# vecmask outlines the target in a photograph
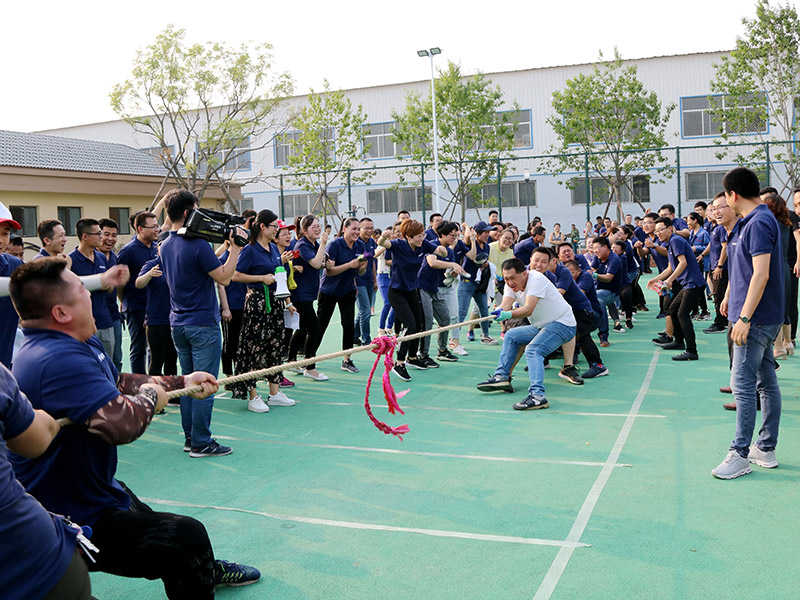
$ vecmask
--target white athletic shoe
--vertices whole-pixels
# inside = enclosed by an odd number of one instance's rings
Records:
[[[750,463],[753,463],[765,468],[774,468],[778,466],[774,451],[763,451],[754,444],[750,447],[748,459]]]
[[[452,352],[457,355],[460,356],[466,356],[469,354],[468,353],[461,344],[459,344],[452,347]]]
[[[318,371],[316,375],[312,374],[310,370],[306,370],[302,373],[304,377],[306,377],[316,381],[325,381],[330,380],[328,376]]]
[[[740,456],[735,450],[730,450],[723,462],[711,471],[712,475],[719,479],[733,479],[746,474],[751,473],[751,469],[749,460]]]
[[[304,368],[302,367],[294,367],[290,368],[287,368],[286,371],[287,371],[302,375],[304,374]]]
[[[265,404],[261,396],[258,395],[248,401],[248,410],[258,413],[265,413],[269,412],[269,405]]]
[[[279,391],[276,395],[270,395],[268,399],[268,404],[271,406],[280,406],[284,407],[293,406],[297,403],[292,399],[288,398],[284,393]]]

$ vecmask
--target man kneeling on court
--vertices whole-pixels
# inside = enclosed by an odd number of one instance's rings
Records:
[[[12,463],[18,480],[46,509],[93,528],[92,541],[100,550],[88,563],[89,571],[101,571],[123,576],[162,580],[168,598],[211,599],[217,584],[243,585],[257,580],[261,574],[252,567],[216,560],[204,525],[191,517],[153,511],[114,477],[117,465],[117,445],[134,441],[145,431],[155,413],[167,405],[166,391],[191,386],[202,386],[196,397],[205,397],[217,391],[217,381],[208,373],[196,372],[186,376],[155,377],[118,373],[95,334],[90,295],[76,275],[67,269],[64,259],[48,258],[21,265],[11,276],[10,293],[26,336],[14,363],[14,375],[35,409],[42,409],[55,418],[68,417],[74,424],[65,426],[42,456],[31,460],[12,454]]]
[[[480,391],[512,391],[510,372],[517,359],[519,350],[524,347],[530,380],[528,395],[524,400],[513,405],[513,409],[522,410],[548,408],[543,381],[544,375],[544,361],[547,356],[576,335],[576,321],[571,308],[551,282],[542,274],[536,271],[526,271],[522,262],[515,258],[502,262],[502,274],[506,285],[500,308],[493,313],[498,321],[528,318],[532,324],[513,328],[505,333],[499,364],[493,377],[477,385]],[[518,308],[512,308],[516,302]]]

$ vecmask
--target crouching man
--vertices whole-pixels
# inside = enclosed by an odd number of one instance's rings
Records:
[[[505,334],[498,367],[493,377],[477,385],[479,391],[512,391],[510,373],[518,354],[519,349],[524,347],[530,380],[527,397],[512,407],[517,410],[540,409],[548,408],[543,381],[545,357],[574,337],[576,332],[576,321],[571,308],[555,287],[543,274],[536,271],[526,271],[522,262],[515,258],[502,262],[502,273],[505,284],[505,290],[500,308],[493,313],[498,321],[528,318],[532,324],[513,328]]]
[[[167,404],[166,391],[191,386],[201,386],[195,397],[205,397],[217,391],[217,381],[208,373],[196,372],[186,376],[152,377],[145,375],[118,374],[96,334],[90,294],[63,259],[46,258],[23,265],[12,274],[9,290],[26,336],[14,365],[14,375],[35,409],[42,409],[57,419],[66,417],[75,424],[65,426],[44,454],[37,458],[11,457],[17,479],[48,511],[71,517],[75,522],[93,527],[92,542],[100,549],[89,569],[123,576],[162,580],[168,598],[212,599],[215,584],[242,585],[256,581],[261,574],[254,568],[215,559],[205,526],[191,517],[152,511],[115,477],[118,445],[132,442],[144,433],[154,414]]]

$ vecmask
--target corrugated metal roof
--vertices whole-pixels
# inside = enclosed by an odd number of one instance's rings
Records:
[[[0,166],[24,167],[95,173],[101,173],[164,177],[167,170],[158,163],[155,157],[143,151],[121,144],[85,140],[37,134],[0,130]]]

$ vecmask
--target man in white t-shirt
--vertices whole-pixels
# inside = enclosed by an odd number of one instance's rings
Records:
[[[493,377],[477,385],[480,391],[512,391],[510,371],[516,360],[520,348],[525,347],[525,356],[529,371],[530,383],[527,398],[513,405],[513,409],[522,410],[548,408],[543,381],[544,375],[544,361],[547,356],[573,337],[576,331],[576,321],[570,306],[550,281],[541,273],[534,271],[526,271],[523,263],[515,257],[502,263],[502,273],[505,284],[505,290],[500,308],[493,313],[498,321],[528,318],[532,324],[513,328],[505,333],[498,367]]]

